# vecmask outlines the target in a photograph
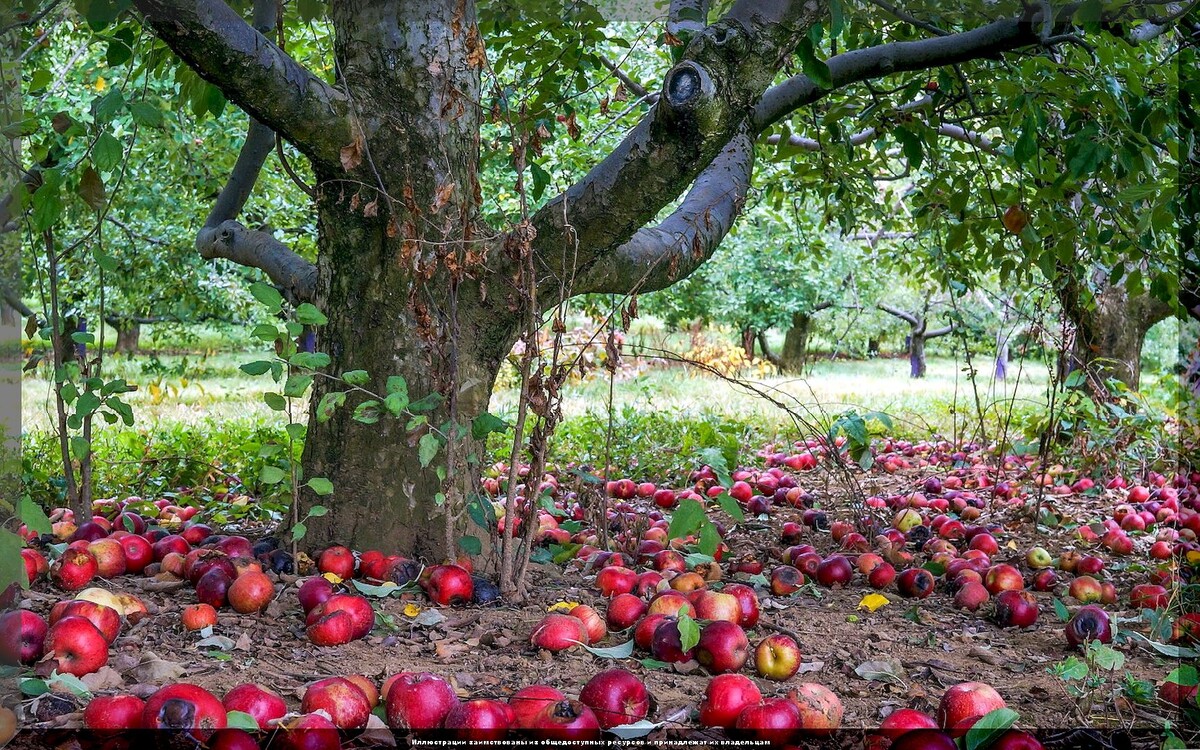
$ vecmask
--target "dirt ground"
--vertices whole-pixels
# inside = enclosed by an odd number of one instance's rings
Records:
[[[588,603],[603,613],[605,603],[580,569],[543,564],[532,566],[531,598],[521,605],[442,608],[440,623],[423,625],[404,613],[406,601],[393,597],[377,601],[377,629],[368,639],[333,648],[314,647],[305,636],[303,614],[296,599],[296,576],[278,575],[277,598],[263,614],[247,616],[223,610],[214,634],[230,640],[220,642],[183,631],[178,613],[197,599],[189,586],[153,591],[148,578],[124,576],[101,585],[140,594],[153,614],[125,630],[113,646],[108,668],[84,680],[94,692],[131,692],[145,696],[161,685],[182,680],[199,684],[220,696],[240,682],[259,682],[277,691],[297,710],[306,684],[328,675],[363,674],[379,682],[398,671],[430,671],[448,678],[462,695],[503,699],[526,684],[546,683],[574,695],[594,673],[618,664],[643,676],[656,702],[651,719],[670,722],[650,735],[651,740],[720,738],[699,729],[693,714],[710,677],[698,668],[647,669],[638,662],[646,653],[614,662],[580,650],[553,655],[530,646],[529,633],[550,606],[560,601]],[[749,636],[751,644],[774,630],[795,634],[805,656],[801,674],[782,684],[756,678],[765,696],[783,695],[798,682],[818,682],[834,690],[845,704],[844,728],[872,728],[893,709],[908,707],[933,713],[946,686],[975,679],[992,684],[1020,715],[1019,726],[1039,729],[1059,747],[1103,746],[1098,736],[1066,733],[1069,728],[1088,727],[1102,731],[1112,747],[1161,744],[1163,719],[1178,723],[1178,716],[1162,705],[1136,705],[1120,696],[1120,683],[1128,676],[1156,683],[1180,663],[1130,642],[1115,646],[1126,656],[1124,671],[1097,690],[1090,708],[1048,670],[1069,655],[1051,593],[1034,593],[1041,609],[1037,625],[1027,630],[1001,630],[980,614],[954,609],[951,597],[940,589],[926,600],[904,600],[891,588],[884,592],[892,603],[872,613],[858,609],[859,600],[871,590],[857,573],[853,585],[841,591],[808,586],[792,597],[774,599],[761,592],[762,622]],[[1070,532],[1039,529],[1016,520],[1014,511],[990,510],[983,520],[1004,525],[995,562],[1011,562],[1021,568],[1025,549],[1038,543],[1056,555],[1076,545]],[[778,530],[784,521],[801,519],[798,509],[774,508],[767,523],[736,529],[726,540],[740,556],[752,551],[770,567],[781,551]],[[1145,581],[1144,550],[1153,538],[1146,536],[1129,559],[1109,558],[1108,572],[1120,590],[1120,603],[1106,607],[1117,619],[1138,617],[1139,612],[1123,611],[1131,585]],[[25,725],[43,729],[80,727],[80,709],[42,699],[25,702]],[[1106,492],[1098,499],[1060,498],[1055,509],[1065,516],[1094,521],[1096,509],[1123,500],[1123,493]],[[895,681],[869,681],[856,675],[855,668],[867,661],[892,661]],[[30,607],[45,615],[59,596],[43,584],[28,593]],[[826,553],[836,548],[828,534],[806,529],[803,541]],[[895,489],[914,486],[924,475],[911,472],[876,480]],[[818,742],[828,746],[861,746],[861,737],[850,731]],[[622,644],[630,634],[610,633],[603,646]],[[1111,734],[1120,729],[1143,734],[1139,741]],[[428,612],[428,605],[418,593],[411,598]],[[1071,606],[1063,584],[1057,594]],[[1140,620],[1124,627],[1147,630]]]

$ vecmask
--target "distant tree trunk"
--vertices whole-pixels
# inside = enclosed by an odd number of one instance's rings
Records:
[[[0,304],[0,325],[5,327],[20,326],[22,322],[20,313],[14,308],[7,304]]]
[[[781,359],[778,355],[774,354],[770,347],[765,331],[759,330],[756,336],[761,355],[777,368],[781,368],[782,364]]]
[[[926,336],[914,334],[909,336],[909,347],[910,377],[915,378],[925,378],[927,367],[925,349]]]
[[[752,360],[755,356],[755,345],[756,337],[754,327],[746,326],[741,330],[742,346],[743,350],[747,359]]]
[[[807,352],[812,320],[811,314],[796,312],[792,316],[791,325],[786,334],[780,359],[780,365],[782,370],[789,373],[802,373],[807,363]]]
[[[115,353],[120,354],[133,355],[138,352],[140,339],[141,327],[140,323],[133,321],[127,321],[116,327],[116,334]]]
[[[1099,379],[1090,386],[1096,391],[1102,381],[1111,378],[1118,380],[1134,391],[1140,387],[1141,354],[1147,332],[1156,324],[1167,318],[1172,312],[1167,304],[1149,295],[1129,296],[1124,285],[1109,285],[1095,296],[1095,305],[1085,310],[1076,305],[1067,307],[1068,315],[1075,327],[1075,337],[1068,360],[1067,373],[1081,369]]]

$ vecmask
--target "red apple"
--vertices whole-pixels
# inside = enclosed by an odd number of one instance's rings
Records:
[[[235,611],[244,614],[262,611],[274,599],[275,593],[274,586],[269,577],[260,572],[249,571],[237,577],[230,586],[227,595],[228,601]]]
[[[796,592],[804,585],[805,581],[803,574],[796,568],[789,565],[775,567],[770,574],[770,592],[777,597],[787,596]]]
[[[127,573],[136,574],[142,573],[149,564],[154,561],[154,554],[152,545],[143,537],[137,534],[130,534],[121,537],[117,540],[121,547],[125,558]]]
[[[1096,640],[1102,643],[1111,643],[1112,637],[1110,619],[1107,613],[1100,607],[1093,605],[1088,605],[1081,608],[1074,613],[1066,625],[1064,631],[1069,647],[1074,648],[1090,640]]]
[[[147,699],[142,716],[142,728],[149,729],[187,730],[197,739],[204,741],[216,730],[226,728],[227,713],[220,700],[203,688],[189,683],[174,683],[158,690]]]
[[[737,719],[733,728],[737,736],[752,740],[768,742],[773,745],[787,745],[795,739],[801,728],[801,718],[796,705],[786,698],[773,698],[745,707]]]
[[[217,612],[211,605],[202,603],[185,607],[181,614],[181,621],[185,629],[192,631],[200,630],[206,627],[214,627],[217,622]]]
[[[950,735],[935,729],[918,729],[903,734],[891,745],[890,750],[958,750],[958,745]]]
[[[580,692],[580,701],[592,709],[603,729],[638,722],[646,717],[649,709],[649,694],[644,683],[636,676],[623,669],[611,669],[599,673],[590,679]]]
[[[317,559],[317,568],[322,573],[331,573],[344,580],[352,578],[355,570],[355,559],[351,550],[344,546],[336,545],[323,550]]]
[[[944,693],[939,704],[937,715],[938,724],[944,729],[952,729],[962,724],[965,720],[985,715],[994,710],[1006,707],[1004,699],[990,686],[981,682],[963,682],[948,688]]]
[[[703,727],[719,727],[727,729],[734,727],[738,717],[746,707],[760,702],[762,697],[758,686],[749,678],[739,674],[723,674],[715,677],[709,682],[699,708],[699,721]]]
[[[843,555],[832,555],[821,561],[817,568],[816,578],[821,585],[827,587],[844,587],[850,583],[853,573],[853,569],[849,562]]]
[[[1032,595],[1024,591],[1003,591],[995,597],[994,605],[993,618],[999,627],[1003,628],[1012,627],[1023,628],[1030,627],[1036,622],[1038,614],[1038,607],[1036,601]]]
[[[607,627],[605,621],[594,608],[587,605],[577,605],[570,610],[569,615],[580,620],[584,625],[587,636],[586,645],[594,645],[600,642],[607,634]]]
[[[270,743],[270,750],[340,750],[341,742],[339,731],[332,721],[320,714],[312,713],[303,715],[281,724],[281,731],[276,732]]]
[[[1084,604],[1100,601],[1103,593],[1100,583],[1095,579],[1090,576],[1081,576],[1071,581],[1068,589],[1069,595]]]
[[[69,549],[50,568],[50,576],[54,584],[64,591],[75,591],[85,588],[98,573],[98,565],[94,556],[86,550]]]
[[[897,588],[901,595],[910,598],[926,598],[932,593],[935,587],[935,580],[931,572],[922,568],[910,568],[901,572],[897,579]]]
[[[722,620],[737,624],[741,618],[741,606],[737,597],[731,594],[703,589],[697,591],[692,602],[696,612],[696,619],[713,621]]]
[[[347,611],[341,610],[322,611],[315,608],[309,616],[306,628],[306,633],[313,644],[320,646],[332,646],[343,645],[356,639],[355,635],[356,629],[354,619]]]
[[[145,704],[143,700],[133,695],[117,695],[113,696],[98,696],[91,699],[85,707],[83,713],[84,726],[94,731],[101,737],[107,737],[142,728],[141,722]]]
[[[472,742],[494,741],[502,739],[507,733],[512,721],[511,711],[507,704],[501,701],[486,699],[475,699],[457,703],[452,707],[443,724],[444,729],[449,731],[457,739]]]
[[[703,627],[695,651],[695,659],[712,674],[738,671],[745,664],[749,651],[749,644],[744,630],[734,622],[723,620],[714,620]]]
[[[802,661],[802,657],[799,647],[791,637],[781,633],[775,633],[761,640],[755,649],[755,666],[758,673],[769,680],[783,681],[789,679],[796,674]]]
[[[375,612],[369,600],[362,596],[350,594],[335,594],[306,615],[306,624],[311,625],[331,613],[337,611],[345,612],[350,618],[352,624],[351,639],[356,640],[366,637],[375,626]]]
[[[675,617],[682,613],[694,618],[696,614],[695,608],[686,595],[677,591],[665,591],[655,596],[650,602],[646,614],[660,614]]]
[[[232,583],[232,577],[224,569],[214,566],[201,576],[196,585],[196,595],[198,600],[219,609],[227,603],[228,590]]]
[[[270,689],[254,683],[242,683],[227,692],[222,702],[227,711],[240,711],[253,717],[260,729],[267,729],[274,722],[287,714],[287,706],[283,699]]]
[[[333,586],[328,580],[321,576],[317,576],[306,579],[297,590],[299,602],[306,613],[325,601],[334,594]]]
[[[889,740],[894,740],[909,732],[922,729],[938,729],[938,723],[930,716],[914,709],[902,708],[894,711],[885,718],[880,724],[878,733]]]
[[[629,592],[615,596],[609,603],[606,614],[606,622],[609,628],[616,631],[625,630],[634,626],[647,610],[647,605],[645,601]]]
[[[1033,582],[1033,587],[1035,591],[1042,592],[1046,592],[1054,590],[1058,583],[1058,577],[1053,569],[1041,569],[1035,576]]]
[[[972,581],[968,581],[960,587],[955,594],[954,601],[955,606],[964,609],[972,611],[976,610],[991,598],[986,588],[980,583]]]
[[[1166,607],[1170,598],[1167,590],[1162,586],[1150,584],[1141,584],[1133,587],[1130,593],[1130,606],[1136,609],[1162,609]]]
[[[50,614],[49,624],[52,626],[63,617],[70,616],[79,616],[88,619],[104,636],[108,644],[113,643],[119,635],[121,626],[121,617],[119,612],[111,607],[99,604],[89,600],[73,600],[65,602],[60,602],[53,607]]]
[[[609,566],[601,569],[598,573],[596,579],[596,584],[602,596],[610,598],[622,594],[627,594],[633,591],[637,583],[638,575],[635,571],[621,566]]]
[[[0,662],[7,665],[32,664],[42,657],[48,628],[47,622],[40,616],[30,610],[13,610],[0,615]]]
[[[990,594],[994,596],[1002,591],[1011,590],[1018,591],[1024,589],[1024,581],[1021,572],[1011,565],[1003,564],[998,564],[989,567],[984,577],[984,583]]]
[[[186,555],[190,552],[191,548],[187,541],[180,536],[171,534],[163,537],[157,541],[153,542],[152,546],[155,562],[161,562],[170,553],[177,553],[181,555]]]
[[[393,683],[386,694],[386,715],[388,724],[392,729],[407,730],[419,733],[441,728],[447,716],[459,702],[453,687],[440,677],[426,673],[403,673]]]
[[[876,589],[881,589],[885,588],[891,584],[895,578],[896,574],[895,568],[889,563],[885,562],[881,562],[873,567],[868,575],[868,581],[871,586]]]
[[[87,550],[96,559],[97,565],[96,575],[105,578],[112,578],[126,573],[127,566],[123,547],[119,541],[111,538],[103,538],[92,542],[88,545]]]
[[[440,606],[444,606],[469,603],[472,599],[474,592],[474,584],[470,572],[457,564],[435,566],[430,571],[425,583],[425,589],[426,593],[432,601]]]
[[[548,707],[567,699],[565,695],[556,688],[544,685],[531,685],[515,692],[508,700],[513,716],[513,727],[517,729],[533,729],[538,720],[539,715]]]
[[[53,652],[53,658],[60,673],[69,673],[79,677],[97,671],[106,664],[108,657],[108,642],[98,628],[89,620],[83,617],[73,615],[64,617],[48,629],[43,646],[45,653]]]
[[[738,622],[743,628],[752,628],[757,625],[760,613],[757,594],[752,587],[744,584],[729,584],[723,588],[722,593],[734,596],[738,601],[740,612]]]
[[[563,651],[588,642],[588,635],[586,627],[582,620],[565,614],[550,613],[535,627],[531,635],[531,641],[534,646],[553,652]]]
[[[989,746],[989,750],[1044,750],[1043,745],[1032,735],[1026,732],[1014,729],[1010,729],[1000,736]]]
[[[372,710],[367,697],[359,687],[345,678],[332,677],[315,682],[308,686],[302,699],[301,710],[306,713],[322,710],[328,713],[334,724],[340,729],[357,729],[365,726]]]
[[[682,635],[679,629],[679,621],[673,617],[665,617],[656,628],[650,643],[650,653],[657,660],[670,663],[679,663],[688,661],[695,657],[695,648],[685,650],[682,645]]]
[[[840,699],[832,690],[818,683],[803,683],[789,692],[787,697],[795,704],[800,714],[804,734],[821,736],[830,734],[840,727],[844,712],[844,707]]]
[[[634,630],[634,642],[637,647],[645,651],[649,651],[651,647],[655,630],[664,620],[669,619],[668,616],[660,614],[648,614],[637,624]]]

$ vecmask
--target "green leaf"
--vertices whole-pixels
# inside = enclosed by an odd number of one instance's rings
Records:
[[[97,138],[92,150],[92,160],[97,169],[101,171],[111,171],[120,163],[123,157],[123,148],[120,142],[110,133],[106,131]]]
[[[1019,165],[1023,165],[1036,155],[1038,147],[1036,121],[1031,117],[1027,117],[1024,122],[1022,131],[1013,147],[1013,158]]]
[[[722,492],[714,498],[720,506],[735,522],[740,523],[745,520],[744,512],[739,503],[727,492]]]
[[[268,307],[270,311],[277,312],[282,309],[283,301],[282,295],[272,286],[263,282],[254,282],[249,289],[252,295],[260,302]]]
[[[684,652],[691,650],[698,644],[700,636],[700,629],[695,620],[685,613],[681,612],[678,617],[677,624],[681,641],[681,647]]]
[[[661,661],[651,658],[646,658],[639,661],[644,668],[652,670],[660,670],[669,668],[672,665],[668,662]]]
[[[1171,671],[1165,678],[1165,682],[1173,682],[1184,687],[1188,687],[1200,684],[1200,673],[1195,666],[1187,665],[1183,665]]]
[[[1055,597],[1053,599],[1053,604],[1056,615],[1060,622],[1068,622],[1070,619],[1070,613],[1065,604],[1058,598]]]
[[[376,400],[369,400],[361,403],[356,407],[352,418],[356,421],[365,424],[374,424],[378,422],[381,416],[380,407],[380,403]]]
[[[695,532],[699,527],[702,521],[706,519],[703,506],[693,498],[687,498],[680,502],[672,515],[668,531],[669,539],[675,539],[687,536]]]
[[[291,535],[293,540],[297,542],[305,538],[307,531],[307,526],[302,522],[298,522],[292,526]],[[358,583],[356,580],[354,583]]]
[[[964,740],[966,750],[981,750],[989,745],[1015,724],[1019,716],[1014,710],[1007,708],[1000,708],[992,711],[979,718],[966,733]]]
[[[312,517],[325,517],[328,513],[328,508],[321,505],[313,505],[308,511],[307,516]]]
[[[325,367],[329,365],[331,360],[328,354],[317,352],[298,352],[290,357],[288,361],[292,366],[308,369],[317,370]]]
[[[443,396],[439,393],[431,393],[423,398],[411,403],[408,407],[408,411],[412,413],[419,413],[431,411],[443,402]]]
[[[1119,670],[1124,666],[1125,658],[1121,652],[1117,651],[1110,646],[1096,641],[1089,642],[1088,652],[1088,656],[1097,667],[1105,671],[1114,671]]]
[[[301,20],[306,23],[310,22],[323,16],[325,12],[325,3],[321,0],[298,0],[296,7]]]
[[[408,391],[406,379],[402,376],[388,376],[385,388],[387,394],[403,393],[407,396]]]
[[[476,440],[486,438],[489,433],[501,433],[507,431],[509,427],[508,423],[496,416],[486,412],[478,416],[472,421],[472,435]]]
[[[75,436],[70,439],[70,452],[78,460],[82,461],[89,455],[91,446],[88,440],[79,436]]]
[[[52,532],[51,524],[42,507],[28,497],[22,497],[17,505],[16,517],[32,531],[38,534],[48,534]]]
[[[272,364],[270,361],[261,360],[243,364],[238,368],[243,372],[252,376],[257,376],[262,375],[270,371]]]
[[[418,454],[419,462],[422,468],[427,468],[436,456],[441,444],[436,435],[431,432],[428,432],[421,436],[418,445]]]
[[[1062,679],[1068,681],[1077,681],[1086,678],[1088,674],[1088,667],[1086,663],[1075,656],[1071,656],[1056,665],[1053,671]]]
[[[27,587],[28,582],[23,561],[20,555],[20,551],[24,546],[22,538],[8,529],[0,528],[0,590],[6,589],[13,583],[17,583],[23,588]]]
[[[58,684],[63,686],[79,697],[87,698],[91,697],[92,693],[82,681],[74,675],[69,673],[59,673],[55,670],[47,681],[48,686]]]
[[[328,323],[327,317],[313,304],[305,302],[299,305],[296,309],[296,320],[304,325],[322,326]]]
[[[340,407],[345,404],[346,398],[346,392],[336,391],[338,392],[329,392],[323,395],[317,407],[317,419],[318,423],[323,423],[329,420],[335,411]]]
[[[287,475],[283,470],[277,467],[268,465],[263,467],[260,471],[259,478],[263,484],[272,485],[277,484],[283,481]]]
[[[482,542],[477,536],[469,535],[465,535],[458,540],[458,545],[463,552],[471,556],[476,556],[482,554]]]
[[[305,484],[318,495],[323,496],[331,495],[334,489],[333,484],[330,480],[320,477],[313,477]]]
[[[280,335],[279,329],[276,325],[263,323],[255,326],[250,334],[254,337],[267,342],[274,342]]]
[[[370,379],[369,373],[364,370],[353,370],[345,372],[341,378],[351,385],[360,387],[366,385]]]
[[[705,518],[700,528],[699,541],[699,548],[702,553],[706,555],[714,555],[719,547],[720,541],[720,535],[715,525],[709,519]]]
[[[399,417],[408,405],[409,401],[407,391],[390,393],[385,398],[383,402],[384,408],[395,417]]]
[[[314,376],[310,374],[303,374],[301,375],[290,375],[286,381],[283,390],[283,395],[287,397],[296,398],[303,396],[313,382]]]
[[[45,680],[34,678],[21,678],[19,685],[19,689],[22,694],[30,697],[34,697],[45,694],[50,690]]]
[[[819,87],[828,90],[834,88],[831,72],[827,64],[816,57],[814,47],[810,38],[806,37],[797,45],[797,54],[800,59],[803,72]]]
[[[163,126],[164,118],[162,111],[156,105],[146,102],[136,102],[130,105],[130,111],[134,121],[143,126],[155,128]]]
[[[255,718],[247,713],[239,711],[227,711],[227,725],[229,728],[240,729],[251,732],[258,731],[260,728]]]
[[[633,639],[626,642],[612,647],[592,647],[585,644],[581,644],[587,651],[596,656],[601,658],[616,659],[623,659],[628,658],[632,655],[634,644]]]
[[[285,398],[279,394],[274,392],[265,392],[263,396],[264,401],[269,408],[276,411],[285,411],[287,407],[287,403]]]
[[[92,113],[97,123],[106,123],[112,120],[119,112],[125,108],[125,99],[120,89],[114,86],[105,94],[94,101],[92,105]]]

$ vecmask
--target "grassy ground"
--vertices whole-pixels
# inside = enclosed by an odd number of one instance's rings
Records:
[[[809,377],[771,377],[731,383],[683,366],[653,368],[613,384],[612,403],[615,410],[632,407],[673,414],[720,415],[791,424],[789,416],[769,399],[780,402],[812,423],[850,408],[890,413],[901,431],[924,435],[934,430],[951,434],[966,421],[975,422],[976,393],[961,364],[949,359],[931,359],[927,378],[918,381],[907,377],[907,362],[899,358],[868,361],[816,362]],[[262,393],[275,388],[269,377],[250,377],[238,370],[238,364],[255,359],[254,355],[221,353],[206,355],[118,358],[108,360],[107,377],[123,376],[139,386],[129,397],[141,425],[237,420],[269,421],[278,418],[262,401]],[[977,381],[979,401],[992,416],[1006,412],[1010,404],[1029,409],[1044,403],[1047,375],[1043,367],[1030,366],[1003,384],[982,376]],[[25,376],[23,391],[23,423],[27,431],[46,429],[54,422],[51,384],[42,374]],[[609,379],[600,376],[569,386],[563,409],[568,419],[593,411],[608,411]],[[497,391],[492,410],[502,416],[516,409],[517,392],[511,389]]]

